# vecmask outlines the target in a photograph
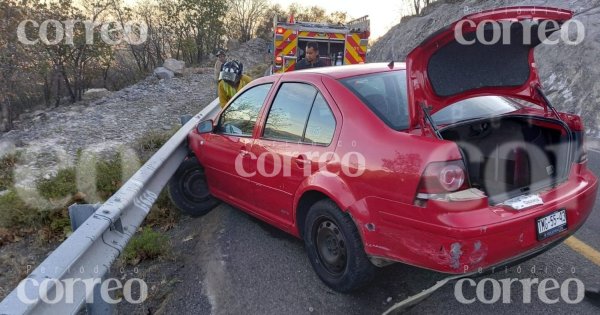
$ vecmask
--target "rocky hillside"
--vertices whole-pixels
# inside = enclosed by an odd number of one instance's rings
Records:
[[[84,101],[72,105],[26,113],[16,120],[14,130],[0,135],[0,156],[20,148],[25,150],[31,158],[27,166],[37,169],[46,169],[45,173],[54,173],[57,167],[56,157],[65,152],[67,159],[72,159],[79,150],[92,150],[96,152],[114,153],[119,146],[129,146],[138,138],[150,132],[160,130],[169,130],[179,123],[179,116],[186,114],[195,114],[216,98],[216,88],[213,77],[212,61],[207,61],[205,68],[183,68],[174,78],[172,73],[165,79],[160,79],[155,75],[150,75],[144,80],[119,91],[87,91]],[[264,63],[262,55],[266,50],[266,42],[261,39],[255,39],[241,45],[229,53],[228,59],[238,59],[244,63],[246,72],[252,72],[254,68],[260,68]],[[263,73],[263,69],[254,72]]]
[[[580,0],[576,1],[552,0],[523,1],[509,0],[496,1],[490,0],[440,0],[424,10],[421,16],[404,18],[399,24],[394,27],[373,46],[370,53],[370,61],[377,61],[404,60],[407,54],[417,45],[433,32],[465,15],[483,10],[504,6],[524,5],[549,6],[569,9],[575,12],[575,17],[585,25],[585,40],[579,45],[568,45],[561,41],[560,45],[540,45],[536,50],[536,57],[545,90],[553,104],[561,110],[583,115],[589,132],[600,137],[600,65],[598,61],[600,54],[600,0]]]
[[[97,153],[102,157],[113,156],[124,148],[137,152],[139,139],[155,140],[156,136],[167,134],[179,125],[179,116],[186,114],[195,114],[216,98],[216,88],[213,78],[214,59],[208,61],[200,68],[172,69],[181,65],[165,65],[163,71],[169,73],[164,80],[153,74],[137,83],[119,91],[108,91],[101,89],[88,90],[82,101],[75,104],[25,113],[15,120],[15,128],[7,133],[0,133],[0,158],[7,154],[17,151],[21,153],[13,185],[22,188],[35,188],[40,178],[49,179],[57,176],[59,170],[75,164],[77,154],[83,150]],[[25,266],[37,266],[59,243],[45,232],[61,219],[56,219],[48,224],[48,229],[23,228],[8,225],[13,231],[0,224],[0,300],[6,296],[27,273]],[[266,42],[262,40],[252,40],[229,52],[229,57],[241,60],[249,73],[263,73],[266,66],[258,56],[265,51]],[[147,261],[145,266],[152,266],[151,277],[145,279],[154,284],[173,277],[172,273],[182,268],[174,254],[164,261]],[[172,228],[173,213],[168,210],[153,210],[153,216],[159,219],[161,232]],[[0,220],[3,212],[18,213],[18,202],[8,198],[0,206]],[[0,196],[10,196],[10,190],[4,190],[2,174],[6,163],[0,166]],[[151,296],[159,288],[170,290],[171,285],[154,285],[151,289]],[[120,312],[137,314],[142,311],[135,305],[130,305],[131,310]],[[188,221],[185,217],[180,229],[195,228],[197,225],[185,225]],[[180,243],[175,243],[172,250],[176,253],[180,252]],[[172,240],[191,240],[176,235]],[[137,156],[142,159],[148,156]]]

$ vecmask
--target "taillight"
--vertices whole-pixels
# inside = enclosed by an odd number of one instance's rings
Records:
[[[284,32],[284,28],[280,27],[277,27],[276,32],[278,34],[283,34]]]
[[[281,64],[283,61],[283,60],[282,56],[277,56],[275,60],[277,64]]]
[[[423,173],[418,192],[420,194],[443,194],[453,192],[462,189],[468,188],[464,164],[461,159],[456,161],[440,162],[436,162],[429,164]]]

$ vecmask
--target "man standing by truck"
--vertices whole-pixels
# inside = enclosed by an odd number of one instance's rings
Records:
[[[305,54],[305,58],[301,60],[296,64],[295,69],[298,70],[307,69],[326,66],[320,59],[318,43],[313,41],[307,43]]]
[[[220,49],[217,53],[217,59],[215,63],[214,70],[214,81],[216,85],[216,91],[218,97],[218,90],[219,78],[221,71],[221,69],[226,60],[226,55],[224,51]]]

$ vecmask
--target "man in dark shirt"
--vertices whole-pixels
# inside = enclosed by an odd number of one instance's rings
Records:
[[[296,64],[295,69],[298,70],[320,67],[322,67],[326,65],[320,60],[319,56],[319,52],[318,43],[314,42],[308,42],[306,47],[305,54],[305,58],[301,60]]]

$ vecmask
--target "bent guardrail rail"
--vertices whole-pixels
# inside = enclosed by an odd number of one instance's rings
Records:
[[[218,99],[204,108],[201,112],[194,116],[113,195],[103,204],[31,273],[0,303],[0,314],[75,314],[93,295],[94,288],[106,273],[144,220],[161,191],[188,153],[185,140],[188,134],[200,121],[214,117],[220,109]],[[72,296],[64,296],[63,283],[72,286]],[[55,297],[62,295],[60,301]],[[44,302],[48,300],[54,303]]]

